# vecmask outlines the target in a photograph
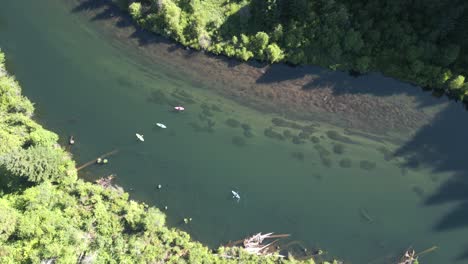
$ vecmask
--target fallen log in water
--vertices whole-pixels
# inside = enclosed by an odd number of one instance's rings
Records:
[[[102,159],[117,153],[118,151],[117,149],[110,152],[104,154],[98,157],[97,158],[85,163],[86,164],[80,165],[82,166],[77,167],[77,171],[78,171],[87,167],[95,163],[97,159]]]

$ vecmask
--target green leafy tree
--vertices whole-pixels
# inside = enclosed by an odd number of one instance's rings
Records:
[[[267,46],[266,51],[267,59],[272,63],[277,62],[283,59],[284,57],[284,53],[279,46],[275,43],[274,43]]]
[[[0,48],[0,68],[4,67],[5,57],[5,56],[2,52]]]
[[[344,49],[345,51],[356,52],[356,53],[360,51],[364,45],[361,35],[361,34],[353,29],[350,29],[346,34],[344,40]]]
[[[263,56],[263,53],[269,42],[269,37],[267,33],[263,32],[258,32],[253,38],[251,42],[253,46],[253,51],[261,57]]]
[[[134,2],[130,4],[128,8],[129,8],[129,12],[132,17],[137,20],[141,18],[142,16],[142,8],[141,3],[137,2]]]
[[[73,177],[77,176],[73,172],[73,162],[62,152],[53,147],[37,146],[33,146],[27,149],[19,148],[3,155],[0,159],[0,165],[4,167],[11,175],[19,177],[26,177],[29,181],[38,182],[50,180],[51,181],[62,181],[69,177]]]
[[[461,75],[458,75],[450,81],[449,86],[450,89],[458,89],[462,88],[465,80],[465,77]]]
[[[11,208],[5,200],[0,200],[0,245],[3,242],[7,241],[10,236],[14,233],[16,224],[17,223],[18,215],[16,211],[15,210]]]

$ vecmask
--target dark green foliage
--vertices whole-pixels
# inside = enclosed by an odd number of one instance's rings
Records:
[[[12,176],[19,177],[26,177],[29,181],[38,182],[50,180],[53,181],[61,181],[74,173],[68,172],[74,170],[73,164],[67,156],[62,150],[52,147],[38,146],[34,146],[26,149],[19,148],[9,152],[0,157],[0,166],[3,166]]]
[[[342,144],[335,144],[333,147],[333,152],[337,154],[343,154],[344,152],[345,146]]]
[[[376,167],[376,163],[374,162],[369,161],[365,160],[360,161],[360,165],[359,163],[361,169],[367,170],[371,170],[375,168]]]
[[[345,168],[350,168],[352,165],[352,161],[349,159],[345,158],[345,159],[340,160],[339,165],[340,167]]]
[[[279,133],[274,131],[271,127],[264,130],[264,135],[271,138],[279,140],[283,140],[286,138],[281,134]]]
[[[381,146],[383,147],[378,147],[380,148],[376,149],[384,155],[384,160],[388,161],[392,159],[393,155],[393,154],[390,150],[385,147]]]
[[[230,119],[227,119],[225,123],[226,123],[226,125],[233,128],[237,128],[241,126],[241,123],[237,120],[232,118],[228,118]]]
[[[468,34],[466,30],[468,18],[467,5],[461,1],[395,1],[391,2],[383,0],[368,1],[362,0],[317,0],[313,1],[301,0],[290,1],[284,0],[247,0],[241,1],[219,0],[189,1],[167,0],[139,0],[130,4],[129,12],[142,26],[150,30],[170,37],[188,46],[245,60],[252,58],[273,62],[284,61],[295,64],[316,64],[334,69],[351,70],[362,73],[374,70],[424,86],[428,86],[442,90],[462,100],[468,92],[468,88],[463,77],[468,75]]]
[[[236,136],[232,138],[232,143],[236,146],[237,146],[241,147],[246,145],[246,142],[244,138],[237,136]]]
[[[294,159],[296,159],[300,161],[303,161],[305,157],[304,153],[300,152],[292,152],[291,155]]]
[[[311,136],[310,139],[311,142],[315,143],[319,143],[320,141],[320,139],[319,138],[315,136]]]
[[[303,144],[307,141],[302,140],[301,138],[297,136],[293,136],[292,139],[292,143],[297,144]]]
[[[70,158],[57,144],[58,136],[55,134],[44,129],[30,118],[34,110],[32,104],[25,98],[21,96],[21,90],[14,78],[6,74],[3,63],[0,66],[0,72],[4,72],[0,79],[0,172],[1,170],[0,180],[4,186],[16,182],[17,185],[19,181],[12,178],[23,177],[33,182],[39,182],[48,180],[55,181],[71,180],[76,177],[76,173],[74,169],[74,163]],[[4,56],[0,51],[0,55],[3,61]]]
[[[290,132],[292,131],[287,129],[283,131],[283,135],[285,139],[286,138],[288,139],[293,137],[294,136],[292,132]]]
[[[331,130],[326,132],[327,135],[330,139],[344,143],[348,143],[348,144],[352,143],[356,143],[353,141],[348,137],[341,135],[339,132]]]

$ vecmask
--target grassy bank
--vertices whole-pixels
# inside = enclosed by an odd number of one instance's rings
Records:
[[[0,263],[202,263],[303,263],[290,258],[284,259],[277,256],[261,257],[248,254],[240,248],[220,248],[214,251],[191,239],[187,233],[165,226],[165,214],[156,208],[130,200],[128,194],[116,186],[105,187],[87,182],[78,179],[74,161],[68,153],[57,144],[58,137],[55,133],[48,131],[32,120],[34,109],[33,104],[26,98],[21,95],[21,88],[14,78],[6,73],[4,62],[4,56],[0,51],[0,254]],[[305,263],[315,263],[312,259]]]
[[[465,29],[468,24],[468,6],[460,1],[385,1],[317,0],[313,1],[303,0],[292,1],[280,0],[196,0],[192,1],[180,0],[114,0],[121,4],[141,26],[148,30],[169,37],[186,46],[196,49],[237,58],[244,61],[254,59],[271,62],[284,62],[292,64],[307,64],[320,65],[335,70],[348,70],[360,73],[375,71],[431,89],[437,94],[447,94],[453,98],[468,101],[468,81],[464,79],[468,74],[468,36]]]

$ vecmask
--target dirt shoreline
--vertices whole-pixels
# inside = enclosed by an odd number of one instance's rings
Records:
[[[202,52],[189,50],[167,39],[137,28],[131,18],[122,12],[108,0],[99,1],[83,0],[67,0],[76,6],[72,12],[79,13],[98,24],[98,29],[121,44],[138,50],[146,59],[155,60],[189,76],[193,80],[210,89],[241,104],[263,112],[274,112],[292,119],[308,120],[325,122],[346,128],[381,134],[411,132],[430,121],[432,117],[421,105],[430,106],[440,104],[444,101],[434,98],[413,86],[375,74],[355,78],[346,73],[334,72],[315,66],[292,67],[284,64],[268,65],[256,62],[243,63],[233,59],[205,54]]]

